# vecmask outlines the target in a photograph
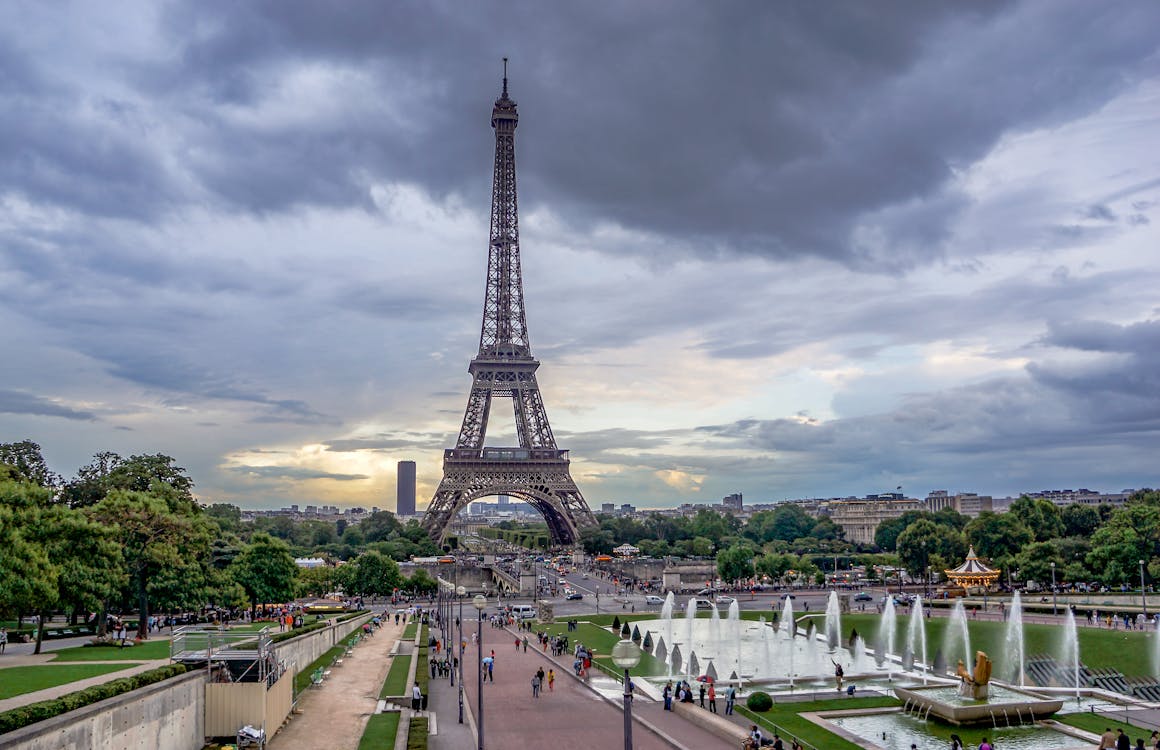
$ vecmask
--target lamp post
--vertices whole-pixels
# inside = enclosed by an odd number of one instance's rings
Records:
[[[930,587],[932,567],[929,565],[927,565],[926,570],[927,575],[926,578],[926,584],[925,588],[924,593],[925,598],[929,600],[930,596]]]
[[[1145,578],[1145,561],[1141,559],[1139,562],[1141,585],[1141,593],[1144,618],[1148,619],[1148,614],[1146,597]]]
[[[478,655],[477,664],[478,668],[477,695],[477,750],[484,750],[484,710],[482,686],[483,682],[482,649],[482,625],[483,611],[487,605],[487,599],[482,595],[476,595],[471,602],[473,606],[477,611],[477,639]]]
[[[1053,616],[1057,616],[1057,601],[1056,586],[1055,569],[1056,565],[1053,560],[1050,564],[1052,579],[1052,590],[1053,612]]]
[[[461,724],[464,722],[464,698],[463,675],[463,664],[464,650],[462,633],[463,599],[466,593],[466,588],[460,584],[456,590],[458,600],[459,608],[457,623],[458,634],[457,638],[456,651],[458,658],[458,669],[459,675],[458,696],[459,712],[458,719]]]
[[[642,654],[641,649],[632,640],[622,639],[612,648],[611,657],[615,665],[624,670],[624,744],[625,750],[632,750],[632,719],[631,715],[632,697],[630,675],[629,671],[640,663]]]

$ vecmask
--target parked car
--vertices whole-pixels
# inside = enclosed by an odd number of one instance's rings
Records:
[[[691,601],[695,601],[695,609],[714,609],[714,604],[707,599],[700,598],[696,598]]]
[[[583,599],[583,595],[578,592],[573,592],[566,595],[566,600],[579,600]]]
[[[726,596],[718,596],[716,601],[719,606],[723,606],[727,607],[732,604],[736,600],[732,597]]]
[[[854,601],[873,601],[873,596],[868,592],[863,591],[858,593],[854,596]]]
[[[658,595],[646,595],[645,600],[646,605],[660,605],[664,603],[664,599]]]

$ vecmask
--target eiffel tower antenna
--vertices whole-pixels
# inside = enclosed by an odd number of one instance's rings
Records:
[[[479,350],[468,366],[473,382],[456,446],[444,452],[443,478],[423,519],[424,528],[439,545],[457,513],[472,501],[492,495],[510,495],[526,501],[544,516],[554,545],[567,546],[576,544],[578,529],[596,522],[570,474],[568,452],[558,449],[543,404],[535,375],[540,363],[532,355],[525,314],[519,243],[514,137],[518,121],[517,105],[508,95],[507,61],[505,56],[502,95],[495,101],[490,121],[496,137],[487,274]],[[492,400],[498,397],[512,399],[519,446],[506,448],[484,447]]]

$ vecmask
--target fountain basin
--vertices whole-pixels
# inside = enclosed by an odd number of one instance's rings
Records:
[[[992,685],[990,697],[986,700],[976,700],[960,695],[956,687],[940,686],[904,688],[895,688],[895,695],[907,704],[908,708],[921,716],[933,716],[949,724],[964,726],[984,724],[993,726],[998,722],[1009,723],[1013,720],[1021,723],[1048,718],[1063,707],[1063,701],[1047,698],[1028,692]]]

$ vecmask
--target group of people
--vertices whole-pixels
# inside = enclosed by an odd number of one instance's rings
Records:
[[[756,724],[751,726],[749,735],[742,745],[743,750],[756,750],[761,747],[771,747],[775,750],[785,750],[785,743],[775,731],[772,738],[765,737],[764,734]],[[790,746],[791,750],[804,750],[803,746],[795,739],[793,739]]]
[[[693,690],[687,681],[681,680],[674,685],[670,680],[661,691],[664,702],[664,710],[671,711],[674,700],[679,703],[694,703]],[[717,693],[715,683],[709,679],[699,684],[699,706],[717,714]],[[729,686],[725,693],[725,715],[733,715],[737,693],[735,686]]]
[[[573,670],[578,677],[585,678],[588,674],[591,667],[592,657],[592,652],[581,643],[577,643],[574,652]]]
[[[546,674],[541,666],[533,675],[531,682],[533,699],[541,696],[543,684],[547,684],[549,692],[554,691],[555,674],[554,669],[549,669]]]
[[[1160,750],[1160,732],[1153,731],[1146,745],[1143,737],[1137,738],[1135,746],[1133,746],[1129,737],[1122,729],[1118,729],[1114,734],[1110,728],[1105,728],[1105,732],[1101,736],[1100,742],[1098,746],[1098,750]]]

